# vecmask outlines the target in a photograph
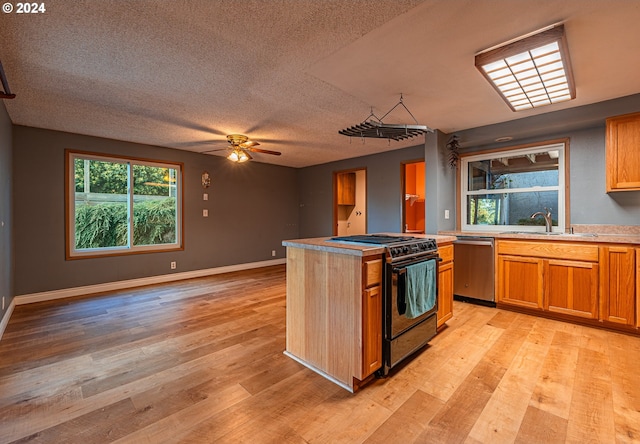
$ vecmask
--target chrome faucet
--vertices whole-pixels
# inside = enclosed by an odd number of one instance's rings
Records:
[[[545,207],[543,212],[536,212],[531,215],[530,218],[533,219],[538,216],[543,216],[545,221],[545,232],[550,233],[552,232],[552,221],[550,209],[549,209]]]

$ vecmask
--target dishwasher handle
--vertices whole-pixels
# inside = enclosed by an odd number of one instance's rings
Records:
[[[485,246],[493,246],[493,241],[489,240],[465,240],[467,239],[459,240],[461,239],[454,241],[454,244],[472,245]]]

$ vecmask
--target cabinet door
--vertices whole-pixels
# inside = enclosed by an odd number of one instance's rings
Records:
[[[600,319],[606,321],[628,325],[635,325],[636,298],[635,291],[635,250],[631,248],[615,246],[601,247],[601,262],[602,276],[600,298]]]
[[[356,174],[353,172],[349,172],[347,173],[339,173],[337,176],[337,205],[355,205],[356,197]]]
[[[547,311],[593,319],[598,319],[598,264],[590,262],[559,260],[547,260],[545,264],[545,290],[544,307]]]
[[[636,306],[636,327],[640,327],[640,248],[636,248],[636,271],[635,275],[636,283],[636,296],[635,300]]]
[[[437,327],[439,327],[452,318],[453,312],[453,262],[448,262],[439,266],[438,280],[438,300],[437,323]]]
[[[606,158],[606,181],[607,191],[640,190],[640,112],[607,119]]]
[[[363,378],[371,374],[382,366],[382,300],[381,285],[363,290]]]
[[[498,255],[498,284],[497,301],[501,303],[536,309],[543,309],[543,260],[538,258],[520,257],[514,256]]]

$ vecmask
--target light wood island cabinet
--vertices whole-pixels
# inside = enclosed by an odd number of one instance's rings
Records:
[[[608,118],[606,122],[606,192],[640,190],[640,113],[636,113]]]
[[[454,259],[453,250],[453,245],[445,245],[438,248],[439,254],[442,260],[439,265],[438,270],[438,298],[437,327],[439,328],[453,317],[453,287],[454,283],[453,274],[453,263]]]
[[[381,366],[382,338],[382,254],[363,256],[287,246],[287,317],[286,354],[348,390],[355,391],[362,382]]]
[[[363,331],[362,335],[363,347],[363,376],[368,376],[374,372],[382,366],[382,293],[383,259],[380,257],[364,261],[363,277],[364,281],[363,300]]]
[[[383,366],[383,320],[384,276],[386,267],[384,247],[361,246],[355,247],[336,246],[323,238],[284,241],[283,245],[287,247],[286,320],[286,355],[348,390],[353,392],[374,377],[374,373]],[[439,269],[438,326],[443,325],[453,314],[453,236],[439,236],[447,239],[438,249],[443,260]]]

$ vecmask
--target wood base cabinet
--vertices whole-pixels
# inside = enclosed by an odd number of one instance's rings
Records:
[[[370,375],[382,366],[382,307],[383,303],[382,284],[383,262],[381,258],[379,259],[369,260],[364,262],[363,272],[364,274],[363,279],[365,287],[363,294],[362,335],[363,347],[362,351],[363,357],[363,371],[362,378]]]
[[[541,259],[516,256],[498,255],[498,273],[499,279],[498,283],[497,300],[500,302],[533,309],[543,309],[543,262]]]
[[[544,309],[548,311],[591,319],[598,319],[598,263],[560,260],[546,260],[545,265],[545,278]]]
[[[635,301],[636,305],[636,327],[640,328],[640,248],[636,248],[636,274],[635,272],[636,279],[636,297]]]
[[[599,281],[598,246],[567,243],[518,241],[497,241],[498,282],[497,303],[590,319],[598,319],[598,285]]]
[[[445,324],[447,321],[453,317],[453,286],[454,282],[453,275],[453,245],[439,247],[439,254],[442,260],[438,269],[438,300],[437,323],[438,328]]]
[[[601,251],[601,267],[602,271],[600,293],[600,320],[632,326],[636,324],[636,252],[634,248],[622,246],[602,246]]]
[[[640,323],[640,248],[634,245],[595,243],[498,240],[496,244],[498,270],[497,275],[497,300],[500,306],[511,306],[560,315],[567,319],[584,319],[586,324],[639,333]]]

